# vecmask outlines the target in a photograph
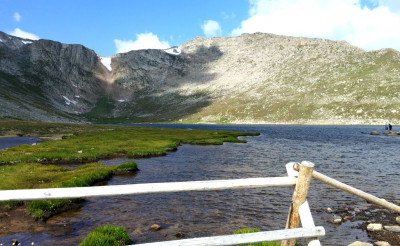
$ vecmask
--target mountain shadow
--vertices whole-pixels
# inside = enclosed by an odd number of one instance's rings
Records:
[[[209,106],[211,103],[211,97],[206,93],[200,92],[189,95],[185,95],[178,92],[164,92],[166,93],[154,94],[143,94],[142,96],[138,96],[132,101],[116,101],[106,96],[102,97],[95,108],[90,112],[84,115],[88,120],[99,123],[126,123],[133,122],[137,123],[148,122],[175,122],[180,120],[186,116],[200,112],[202,108]]]
[[[139,50],[117,55],[115,59],[116,68],[113,72],[114,81],[109,86],[106,91],[106,95],[98,100],[96,106],[86,116],[95,121],[140,122],[178,121],[186,116],[200,112],[202,108],[209,106],[212,102],[211,97],[204,91],[191,89],[189,94],[183,87],[191,87],[212,81],[216,78],[216,73],[209,73],[209,63],[218,59],[224,54],[217,46],[207,47],[203,45],[196,49],[195,53],[182,53],[179,55],[173,55],[161,50]]]

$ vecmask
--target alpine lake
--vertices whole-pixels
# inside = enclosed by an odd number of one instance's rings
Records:
[[[384,126],[313,126],[291,125],[159,125],[153,124],[147,126],[155,126],[192,129],[205,129],[247,132],[259,132],[260,136],[240,137],[248,143],[225,143],[221,145],[193,145],[185,144],[164,156],[138,159],[115,159],[98,161],[106,165],[118,164],[133,161],[138,163],[139,172],[115,177],[98,185],[112,185],[148,183],[213,180],[264,177],[277,177],[286,175],[285,163],[291,162],[312,161],[315,165],[315,170],[361,190],[392,202],[400,200],[400,170],[400,137],[390,137],[382,135],[369,135],[371,131],[384,131]],[[81,208],[65,212],[52,217],[45,222],[50,227],[59,228],[63,227],[62,234],[47,230],[20,232],[0,238],[0,243],[6,245],[16,237],[23,246],[33,242],[37,245],[77,245],[91,231],[100,226],[109,224],[123,226],[128,231],[133,243],[153,242],[207,236],[231,234],[236,230],[246,227],[259,229],[264,231],[284,229],[293,192],[291,187],[274,187],[216,191],[190,192],[87,198]],[[361,199],[317,181],[312,180],[308,196],[308,200],[316,226],[324,226],[327,234],[319,239],[323,245],[347,245],[355,241],[372,241],[362,226],[364,220],[347,220],[338,225],[329,222],[334,214],[346,213],[354,215],[358,212],[373,213],[382,210]],[[161,226],[160,230],[149,230],[154,223]],[[75,168],[75,164],[69,164],[64,167]],[[327,213],[326,208],[332,208],[333,213]],[[33,138],[26,138],[30,145]],[[19,145],[18,139],[12,139]]]

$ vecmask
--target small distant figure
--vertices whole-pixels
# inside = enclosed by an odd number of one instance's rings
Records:
[[[392,126],[389,122],[389,131],[392,132]]]
[[[16,246],[21,245],[17,239],[13,239],[11,242],[11,244],[12,246]]]
[[[389,128],[389,123],[386,123],[385,126],[385,127],[386,132]]]

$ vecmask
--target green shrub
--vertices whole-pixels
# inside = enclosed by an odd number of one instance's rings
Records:
[[[104,225],[106,226],[101,226],[97,228],[93,231],[89,233],[87,237],[78,245],[80,246],[120,246],[128,244],[130,241],[129,236],[125,229],[123,227],[110,225]]]

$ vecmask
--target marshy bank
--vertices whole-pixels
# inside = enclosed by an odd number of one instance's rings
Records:
[[[25,144],[0,150],[0,175],[2,179],[0,186],[2,190],[88,186],[109,180],[113,176],[135,172],[137,168],[136,162],[127,162],[115,165],[105,165],[95,162],[101,159],[111,159],[117,157],[145,157],[165,155],[169,151],[175,150],[183,143],[207,145],[212,144],[221,144],[225,142],[246,142],[237,138],[239,136],[257,134],[219,131],[186,130],[129,126],[78,125],[12,121],[1,121],[0,134],[8,136],[30,136],[22,141],[35,141],[30,145]],[[25,201],[4,202],[0,204],[0,225],[2,237],[27,230],[33,232],[44,231],[46,227],[40,220],[36,224],[32,219],[41,220],[45,220],[58,213],[81,207],[83,203],[82,199],[64,199],[56,200],[24,202]],[[49,138],[53,140],[36,144],[37,136]],[[59,166],[66,163],[77,164],[73,169]],[[32,218],[31,222],[24,213],[29,214]]]

